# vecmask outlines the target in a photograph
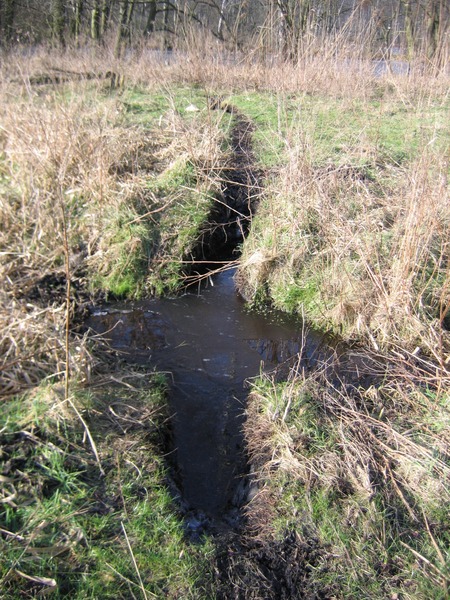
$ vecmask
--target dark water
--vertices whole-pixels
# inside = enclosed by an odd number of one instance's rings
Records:
[[[311,334],[303,336],[301,323],[274,313],[264,316],[247,310],[243,301],[235,291],[232,270],[215,276],[198,294],[190,293],[174,299],[153,300],[130,304],[118,304],[94,312],[87,324],[96,331],[105,334],[114,349],[121,351],[127,360],[170,373],[171,386],[170,399],[173,422],[174,454],[180,490],[186,510],[200,511],[211,517],[220,516],[243,501],[239,494],[246,469],[245,453],[241,429],[248,387],[247,380],[291,360],[301,351],[303,362],[318,357],[324,344],[322,337]]]

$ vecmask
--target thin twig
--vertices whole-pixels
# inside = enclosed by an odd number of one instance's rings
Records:
[[[65,400],[69,398],[70,357],[70,348],[69,344],[70,338],[70,295],[71,289],[70,266],[70,259],[68,239],[66,216],[63,201],[63,194],[61,186],[60,188],[60,205],[62,218],[63,242],[65,261],[66,289],[65,325]]]
[[[147,592],[145,589],[140,573],[137,563],[135,559],[133,551],[127,535],[125,527],[123,522],[121,520],[121,526],[124,533],[128,548],[129,549],[133,564],[139,580],[141,589],[145,600],[148,600]],[[149,592],[153,597],[157,597],[154,593]]]
[[[432,562],[417,551],[412,548],[404,542],[400,540],[400,544],[406,548],[426,564],[434,571],[443,578],[443,583],[445,584],[449,581],[449,577],[444,573],[435,565]]]
[[[83,425],[88,438],[99,468],[101,475],[105,477],[105,472],[102,467],[96,445],[94,440],[86,423],[70,397],[68,397],[67,400],[75,412],[77,416]]]
[[[427,518],[423,509],[422,507],[422,512],[427,531],[434,547],[441,562],[444,566],[445,568],[446,562],[446,561],[436,541],[431,532]]]

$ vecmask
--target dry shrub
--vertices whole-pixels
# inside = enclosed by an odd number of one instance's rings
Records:
[[[0,294],[0,351],[1,355],[0,372],[0,395],[4,397],[14,395],[26,389],[35,387],[44,379],[50,377],[60,378],[64,372],[66,358],[64,340],[64,335],[66,318],[64,305],[59,303],[44,308],[30,301],[26,302],[14,299],[6,291]],[[90,352],[86,336],[79,336],[72,342],[69,360],[70,373],[81,382],[88,382],[95,361]]]
[[[5,136],[3,150],[8,168],[9,194],[16,197],[14,202],[2,202],[2,222],[11,224],[1,232],[5,236],[14,236],[14,247],[26,247],[33,250],[38,261],[45,260],[55,264],[61,263],[62,210],[65,212],[71,235],[75,238],[84,232],[75,229],[83,227],[95,233],[95,214],[90,214],[90,221],[79,224],[76,219],[84,210],[108,208],[115,197],[123,194],[124,188],[118,181],[118,175],[132,174],[143,161],[146,143],[138,130],[121,126],[120,104],[115,100],[95,102],[95,98],[87,99],[81,94],[65,101],[56,93],[50,93],[42,98],[31,96],[7,102],[3,128]],[[88,244],[92,234],[82,236]]]
[[[210,174],[213,180],[217,180],[217,174],[223,167],[224,156],[220,146],[224,143],[225,134],[220,125],[222,117],[219,113],[213,116],[210,112],[207,119],[198,119],[186,120],[173,108],[165,114],[161,124],[167,135],[167,144],[161,148],[157,156],[166,162],[182,156],[187,156],[190,162],[194,164],[200,174],[207,178]]]
[[[407,105],[412,98],[425,97],[443,98],[448,92],[448,63],[444,62],[439,69],[428,61],[426,68],[421,60],[400,63],[400,72],[394,72],[400,62],[386,52],[380,60],[373,61],[368,48],[367,32],[359,39],[349,39],[345,33],[337,38],[327,37],[313,37],[299,46],[296,56],[291,60],[285,60],[278,51],[265,51],[258,40],[249,43],[245,52],[234,49],[227,50],[204,31],[200,36],[197,30],[187,30],[184,48],[165,55],[144,46],[138,52],[130,53],[126,62],[116,63],[115,68],[126,76],[128,81],[141,84],[152,84],[157,82],[197,84],[213,91],[223,90],[227,93],[239,90],[261,90],[290,93],[326,94],[333,97],[368,99],[383,96],[401,97]]]
[[[0,348],[2,359],[0,378],[0,387],[2,396],[16,393],[25,387],[36,385],[49,373],[49,365],[52,372],[63,371],[62,361],[64,356],[63,341],[64,315],[61,310],[43,309],[36,307],[28,308],[16,302],[12,302],[6,293],[2,293],[0,302],[0,323],[1,329]]]

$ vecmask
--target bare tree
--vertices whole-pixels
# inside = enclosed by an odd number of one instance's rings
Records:
[[[66,4],[64,0],[53,0],[52,5],[52,36],[61,46],[65,46],[65,37],[66,15]]]
[[[52,39],[63,45],[67,34],[79,44],[83,35],[101,43],[109,25],[113,23],[117,26],[115,41],[115,53],[119,56],[125,46],[137,37],[160,32],[162,42],[167,49],[184,38],[187,25],[197,28],[197,36],[211,35],[217,39],[236,48],[248,47],[255,53],[268,53],[272,56],[278,49],[286,59],[295,60],[304,40],[319,36],[335,36],[345,28],[345,34],[357,37],[362,31],[371,32],[370,43],[375,45],[369,49],[376,51],[381,46],[385,49],[395,42],[405,44],[410,59],[418,53],[437,65],[442,65],[447,55],[450,5],[447,0],[42,0],[0,0],[0,44],[5,45],[16,43],[20,34],[20,42]],[[399,33],[394,38],[392,32],[396,29]]]
[[[1,36],[0,45],[7,45],[11,42],[14,29],[14,20],[16,12],[16,4],[15,0],[3,0],[0,5],[0,28]]]
[[[111,8],[112,0],[102,0],[101,8],[100,25],[100,33],[101,39],[107,31],[110,19],[111,12]]]
[[[311,0],[276,0],[280,18],[280,40],[284,57],[290,59],[294,59],[297,53],[299,41],[302,35],[306,30],[308,24],[311,8]]]
[[[92,4],[91,13],[91,38],[94,40],[100,40],[101,16],[101,6],[100,4],[101,0],[93,0]]]
[[[426,34],[427,42],[427,55],[429,59],[440,58],[437,54],[441,48],[445,45],[445,35],[448,30],[449,11],[448,4],[443,1],[445,0],[429,0],[426,7],[427,13],[427,30]]]

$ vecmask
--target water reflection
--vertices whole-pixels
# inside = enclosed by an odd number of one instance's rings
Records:
[[[235,292],[232,270],[219,275],[199,294],[188,294],[175,298],[120,305],[98,311],[91,316],[89,324],[93,329],[109,338],[112,347],[122,352],[125,359],[172,373],[172,386],[170,395],[176,460],[182,497],[186,510],[200,510],[213,517],[220,516],[236,504],[236,490],[246,470],[246,464],[241,429],[245,400],[247,395],[246,380],[292,359],[301,351],[305,360],[321,355],[324,345],[323,338],[310,333],[305,337],[300,323],[275,312],[265,316],[247,310],[242,300]]]

